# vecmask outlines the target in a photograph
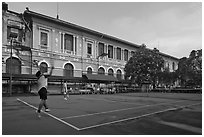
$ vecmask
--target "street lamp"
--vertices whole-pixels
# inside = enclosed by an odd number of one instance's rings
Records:
[[[11,47],[10,56],[9,71],[10,75],[9,84],[9,94],[11,97],[12,93],[12,56],[13,52],[12,54],[13,46],[13,40],[18,37],[18,34],[16,30],[15,29],[11,29],[9,37],[11,38],[10,43],[10,49]]]

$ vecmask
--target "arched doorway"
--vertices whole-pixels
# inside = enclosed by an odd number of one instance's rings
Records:
[[[9,57],[6,61],[6,73],[10,73],[11,72],[13,74],[21,74],[21,62],[18,58],[12,57],[12,59],[10,58]],[[11,65],[11,69],[10,67]]]
[[[98,74],[105,74],[105,69],[101,67],[98,69]]]
[[[113,68],[112,70],[111,67],[108,71],[108,75],[109,75],[113,76],[114,74]]]
[[[87,69],[87,73],[90,74],[92,74],[92,68],[88,67]]]
[[[73,77],[74,72],[74,68],[72,64],[68,63],[64,66],[64,76],[67,77]]]

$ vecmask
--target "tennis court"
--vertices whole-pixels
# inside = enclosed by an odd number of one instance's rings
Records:
[[[99,95],[98,94],[88,95],[72,95],[67,101],[63,99],[63,96],[57,95],[50,95],[48,98],[48,104],[51,111],[50,113],[43,112],[42,116],[40,120],[41,121],[48,118],[60,125],[67,128],[70,132],[65,134],[148,134],[202,134],[202,95],[200,94],[162,93],[127,93],[123,94]],[[39,96],[27,96],[25,97],[16,97],[16,102],[20,103],[21,106],[26,107],[31,111],[32,110],[32,115],[38,117],[35,113],[35,109],[37,109],[39,101]],[[50,134],[48,131],[42,134]],[[166,131],[161,131],[164,129]],[[176,116],[176,119],[173,118]],[[32,134],[36,133],[31,132]],[[32,121],[30,124],[32,125]]]

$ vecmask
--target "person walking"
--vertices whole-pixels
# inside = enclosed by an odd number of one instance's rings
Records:
[[[48,77],[52,75],[52,72],[54,68],[52,65],[50,72],[48,73],[44,73],[40,70],[36,72],[37,81],[38,87],[38,93],[40,97],[41,101],[40,100],[39,106],[37,111],[39,119],[41,116],[41,110],[44,105],[45,109],[45,112],[49,112],[51,110],[48,107],[46,102],[47,98],[47,94],[48,90],[47,92],[48,81]]]

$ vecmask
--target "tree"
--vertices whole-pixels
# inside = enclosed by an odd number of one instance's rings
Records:
[[[163,71],[159,73],[159,81],[162,85],[163,84],[167,86],[174,85],[174,82],[177,81],[178,77],[177,73],[175,72],[170,72],[169,68],[164,68],[164,70]]]
[[[159,54],[157,49],[151,50],[147,49],[145,46],[141,46],[138,50],[136,50],[132,57],[129,60],[125,66],[125,68],[124,70],[126,74],[127,75],[125,76],[130,78],[132,82],[139,84],[139,85],[146,81],[153,83],[153,85],[157,83],[155,82],[158,81],[158,75],[162,70],[164,66],[164,61],[162,57]]]
[[[180,81],[182,86],[187,86],[189,85],[193,87],[194,86],[201,86],[202,84],[202,49],[200,50],[192,50],[188,58],[186,57],[181,58],[179,61],[179,63],[177,73],[179,76]]]
[[[188,74],[187,70],[188,71],[187,67],[188,67],[187,61],[187,57],[182,57],[184,58],[179,59],[178,68],[176,72],[178,75],[179,79],[181,83],[181,86],[185,85],[185,82],[188,78],[187,74]]]

